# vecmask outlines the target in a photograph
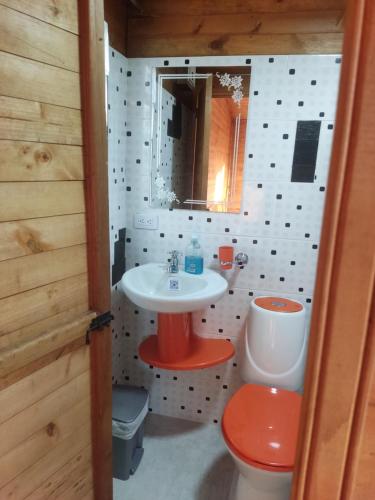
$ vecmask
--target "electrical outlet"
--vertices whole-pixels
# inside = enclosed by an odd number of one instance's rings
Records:
[[[158,222],[158,217],[159,216],[146,213],[138,213],[134,214],[134,228],[143,229],[153,230],[158,229],[159,225]]]

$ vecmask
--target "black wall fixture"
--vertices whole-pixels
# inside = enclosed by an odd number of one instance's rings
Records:
[[[321,121],[298,121],[297,124],[296,136],[292,168],[291,181],[294,182],[314,182],[317,156],[321,124]]]
[[[172,120],[168,119],[167,135],[175,139],[180,139],[182,134],[182,107],[180,102],[176,102],[176,103],[172,108]]]
[[[125,272],[125,262],[126,264],[125,255],[125,248],[126,228],[121,228],[118,233],[118,240],[114,244],[114,263],[112,266],[112,286],[119,282]]]

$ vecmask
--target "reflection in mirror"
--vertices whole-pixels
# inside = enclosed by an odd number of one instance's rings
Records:
[[[235,67],[157,68],[153,141],[153,162],[151,176],[151,203],[152,207],[181,208],[239,213],[241,205],[242,184],[247,122],[249,103],[250,67]]]

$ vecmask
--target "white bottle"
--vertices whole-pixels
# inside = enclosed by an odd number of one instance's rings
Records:
[[[198,235],[192,234],[190,242],[186,249],[185,256],[185,272],[192,274],[203,274],[203,253],[200,245],[198,239]]]

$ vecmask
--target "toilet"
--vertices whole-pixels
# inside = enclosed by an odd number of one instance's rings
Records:
[[[306,345],[305,310],[302,304],[296,301],[278,297],[257,297],[251,303],[240,355],[241,374],[245,384],[233,396],[227,404],[222,419],[222,430],[225,443],[236,465],[237,471],[230,495],[229,500],[289,500],[296,449],[302,398],[298,391],[302,390]]]

